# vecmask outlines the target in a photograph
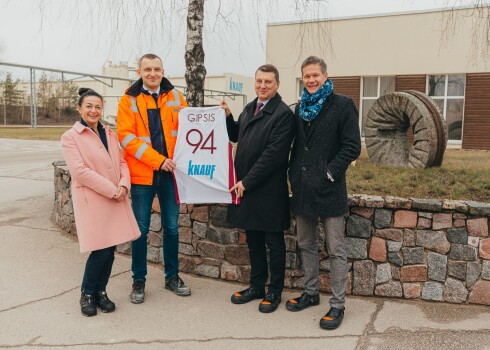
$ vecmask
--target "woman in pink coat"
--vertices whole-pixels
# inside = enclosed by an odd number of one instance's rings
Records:
[[[81,115],[81,120],[75,123],[73,127],[62,135],[61,142],[63,155],[71,174],[72,183],[71,187],[76,226],[81,252],[91,252],[87,260],[82,283],[80,303],[82,316],[95,316],[99,307],[102,312],[111,312],[115,310],[115,305],[107,296],[106,287],[111,273],[116,245],[134,240],[141,235],[127,196],[130,189],[130,174],[125,160],[121,156],[116,134],[109,128],[99,123],[102,113],[103,101],[101,96],[93,90],[81,88],[78,109]]]

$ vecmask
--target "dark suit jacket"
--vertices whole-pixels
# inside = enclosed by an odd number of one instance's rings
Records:
[[[238,142],[235,160],[235,169],[239,180],[241,180],[246,190],[239,206],[231,205],[228,211],[228,218],[231,225],[242,229],[276,232],[288,229],[290,225],[289,195],[287,181],[287,170],[289,153],[295,130],[295,118],[293,113],[283,101],[280,95],[276,94],[254,118],[253,114],[256,107],[257,99],[248,104],[241,114],[236,123],[231,115],[227,120],[227,127],[230,140],[234,142]]]
[[[348,211],[347,194],[345,173],[350,163],[360,155],[361,143],[357,109],[352,99],[332,92],[319,114],[309,127],[298,115],[299,104],[296,108],[296,116],[297,129],[289,167],[289,177],[293,195],[291,204],[293,213],[297,215],[333,217],[342,215]],[[334,181],[328,181],[327,172],[331,174]]]

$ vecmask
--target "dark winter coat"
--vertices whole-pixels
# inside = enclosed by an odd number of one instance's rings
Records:
[[[240,204],[229,206],[228,219],[232,226],[248,230],[258,230],[272,232],[278,232],[288,229],[290,225],[289,195],[287,181],[288,158],[295,130],[295,116],[277,93],[262,109],[255,117],[253,116],[256,106],[257,98],[246,106],[236,123],[231,115],[227,120],[227,126],[229,138],[233,142],[238,142],[235,160],[235,168],[238,179],[246,188]]]
[[[299,117],[297,105],[295,114],[297,127],[289,168],[289,178],[293,195],[291,204],[293,214],[298,215],[331,217],[340,216],[348,211],[348,205],[345,173],[350,163],[360,155],[361,143],[357,108],[351,98],[332,93],[319,113],[310,126]],[[327,172],[333,177],[333,182],[328,179]]]

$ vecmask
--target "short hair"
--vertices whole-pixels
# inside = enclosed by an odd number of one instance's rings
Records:
[[[322,59],[316,56],[310,56],[304,60],[301,66],[301,72],[303,72],[303,68],[309,65],[314,64],[319,64],[321,68],[321,70],[323,74],[327,72],[327,66],[326,62]]]
[[[270,64],[266,64],[257,68],[255,75],[256,75],[258,71],[269,73],[270,72],[274,73],[275,78],[278,83],[279,81],[279,73],[277,69],[274,65]]]
[[[145,54],[140,58],[138,63],[138,67],[141,67],[141,63],[143,59],[151,59],[149,60],[159,59],[163,67],[163,62],[161,58],[158,55],[150,53],[146,53],[148,54]]]
[[[78,104],[79,108],[82,104],[85,98],[89,96],[94,96],[100,98],[103,103],[103,99],[102,96],[95,91],[95,90],[88,88],[81,87],[78,91],[79,97]]]

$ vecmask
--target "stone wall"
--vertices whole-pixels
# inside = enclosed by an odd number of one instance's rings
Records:
[[[490,305],[490,247],[489,228],[490,204],[465,201],[414,199],[360,195],[351,195],[349,199],[350,211],[346,221],[346,229],[349,264],[348,294],[437,301],[453,303],[469,303]],[[250,274],[248,255],[244,231],[229,227],[226,221],[226,205],[180,205],[179,233],[180,271],[225,280],[248,283]],[[63,230],[76,235],[70,192],[70,175],[63,163],[53,163],[55,167],[55,193],[54,220]],[[293,218],[291,228],[285,233],[286,249],[286,287],[301,288],[303,283],[300,257],[298,253],[295,234],[295,223]],[[148,239],[148,261],[162,263],[162,233],[158,200],[154,200]],[[320,250],[320,289],[330,293],[329,263],[325,249]],[[131,254],[131,244],[124,244],[117,248],[120,253]],[[318,240],[322,243],[324,232],[320,224],[318,231]]]
[[[73,205],[71,197],[71,176],[64,161],[53,162],[54,170],[54,205],[53,218],[56,224],[66,232],[76,235],[76,228],[74,218]]]

